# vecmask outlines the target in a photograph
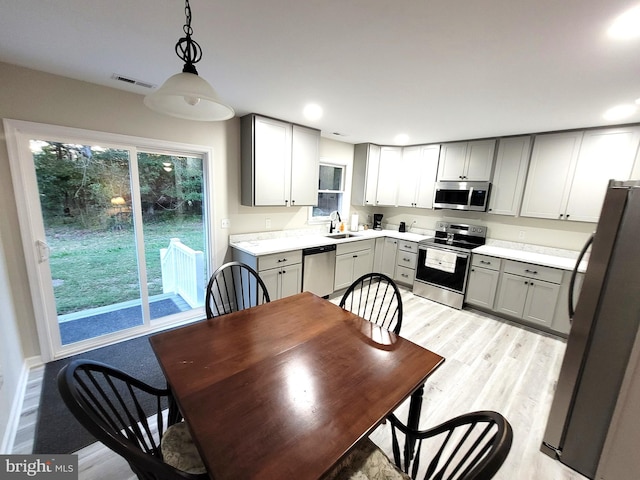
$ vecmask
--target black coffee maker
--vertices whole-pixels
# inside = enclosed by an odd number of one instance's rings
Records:
[[[382,222],[383,214],[374,214],[373,217],[373,229],[376,230],[382,230]]]

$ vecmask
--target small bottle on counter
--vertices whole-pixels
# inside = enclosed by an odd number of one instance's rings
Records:
[[[340,222],[339,230],[340,232],[344,232],[345,229],[344,222]]]

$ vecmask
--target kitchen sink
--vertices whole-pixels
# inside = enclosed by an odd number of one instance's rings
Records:
[[[344,239],[353,237],[357,237],[361,236],[360,234],[348,233],[335,233],[331,234],[327,234],[326,237],[334,239]]]

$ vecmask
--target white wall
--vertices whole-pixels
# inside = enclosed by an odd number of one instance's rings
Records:
[[[8,453],[7,444],[13,440],[8,438],[10,433],[11,422],[15,420],[15,410],[20,400],[18,396],[23,379],[23,354],[16,319],[17,319],[11,295],[11,283],[7,274],[6,261],[3,249],[2,237],[0,236],[0,339],[0,453]]]

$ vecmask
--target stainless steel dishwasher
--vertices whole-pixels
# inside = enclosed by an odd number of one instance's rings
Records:
[[[303,291],[308,291],[322,297],[328,296],[333,293],[334,287],[335,262],[336,258],[336,244],[303,249]]]

